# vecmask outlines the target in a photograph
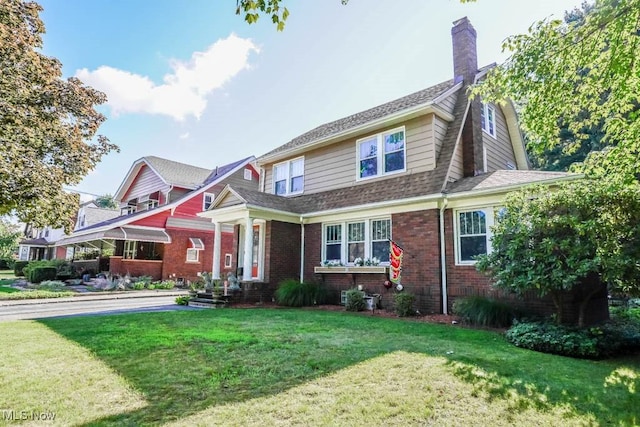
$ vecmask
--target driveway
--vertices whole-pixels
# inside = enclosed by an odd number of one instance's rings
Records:
[[[176,296],[187,294],[186,291],[171,292],[163,291],[135,292],[77,296],[68,298],[9,301],[0,301],[0,321],[32,319],[77,315],[89,315],[123,313],[130,312],[155,311],[193,310],[198,308],[176,305],[175,300]]]

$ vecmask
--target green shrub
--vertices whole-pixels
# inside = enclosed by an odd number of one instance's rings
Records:
[[[15,260],[11,258],[0,258],[0,270],[13,270],[15,266]]]
[[[415,296],[412,294],[405,291],[405,292],[396,293],[394,296],[394,305],[395,313],[400,317],[406,317],[411,316],[415,314],[415,310],[413,308],[413,304],[415,300]]]
[[[359,290],[355,288],[351,288],[346,293],[346,300],[345,307],[347,311],[360,311],[364,310],[366,305],[364,297],[364,292]]]
[[[30,263],[27,261],[16,261],[14,265],[14,274],[16,277],[20,277],[25,276],[23,269]]]
[[[152,283],[150,283],[145,287],[149,290],[153,290],[156,289],[156,284]]]
[[[45,280],[47,281],[43,281],[38,285],[36,287],[37,290],[43,290],[55,292],[61,291],[65,290],[65,285],[66,284],[61,281],[55,280]]]
[[[286,279],[280,283],[275,293],[276,302],[281,305],[295,307],[310,306],[323,303],[325,296],[325,291],[323,287],[317,284],[300,282],[294,279]]]
[[[640,322],[628,320],[614,320],[595,327],[580,328],[544,322],[523,322],[514,324],[506,333],[506,339],[516,346],[542,352],[578,358],[599,359],[629,352],[637,351],[640,347]]]
[[[176,304],[181,305],[188,305],[188,303],[190,299],[190,297],[186,295],[182,296],[178,296],[175,300]]]
[[[46,260],[40,260],[36,261],[31,261],[25,266],[24,266],[22,270],[24,275],[27,280],[33,283],[31,279],[30,278],[31,273],[34,269],[42,267],[55,267],[52,261]]]
[[[155,289],[172,289],[176,286],[176,282],[172,280],[166,280],[159,282],[155,283]]]
[[[58,292],[54,292],[43,290],[35,290],[31,291],[24,291],[12,293],[0,294],[0,300],[15,300],[36,299],[53,298],[70,297],[76,294],[70,291]]]
[[[465,322],[475,325],[491,327],[510,327],[516,314],[515,310],[509,305],[503,302],[488,298],[476,296],[456,300],[453,305],[453,312],[460,317]]]
[[[28,277],[28,281],[35,284],[47,280],[55,280],[57,273],[56,267],[50,266],[44,266],[42,267],[36,267],[30,270]]]
[[[136,290],[141,290],[145,289],[145,283],[143,282],[131,282],[129,286],[131,289]]]

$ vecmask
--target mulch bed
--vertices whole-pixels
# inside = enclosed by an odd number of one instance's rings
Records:
[[[460,324],[460,318],[454,315],[434,314],[420,315],[406,318],[416,321],[421,321],[429,323],[446,324]],[[233,303],[229,305],[229,308],[241,308],[245,309],[250,308],[275,308],[273,309],[286,308],[270,302],[268,303],[257,304],[239,303]],[[377,309],[373,311],[363,311],[358,314],[365,316],[369,316],[387,318],[400,318],[395,312],[382,309]],[[338,305],[321,305],[313,307],[306,307],[303,309],[310,310],[339,311],[345,311],[344,306]]]

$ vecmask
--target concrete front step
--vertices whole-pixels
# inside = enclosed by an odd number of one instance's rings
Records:
[[[227,306],[227,302],[222,300],[215,300],[208,298],[193,298],[189,300],[188,305],[192,307],[209,308],[222,308]]]

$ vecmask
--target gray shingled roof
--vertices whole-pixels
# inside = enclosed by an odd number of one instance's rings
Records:
[[[360,184],[352,186],[323,192],[290,197],[284,197],[252,190],[237,188],[232,188],[251,205],[298,214],[302,214],[389,201],[399,200],[435,194],[439,194],[442,190],[449,165],[451,161],[457,136],[460,130],[469,99],[463,91],[459,91],[453,113],[455,119],[450,124],[437,161],[437,166],[434,170],[420,173],[399,175],[395,177]]]
[[[85,222],[86,226],[98,223],[120,216],[120,211],[117,209],[109,209],[94,207],[85,207]]]
[[[450,194],[472,191],[495,189],[517,185],[533,184],[537,182],[563,178],[578,178],[582,176],[578,174],[571,174],[563,172],[533,171],[519,170],[499,170],[480,175],[461,179],[447,185],[446,192]]]
[[[449,80],[403,97],[369,109],[346,117],[341,119],[324,124],[293,139],[289,142],[261,156],[259,160],[264,157],[266,157],[317,141],[324,138],[350,130],[359,126],[387,116],[413,107],[431,102],[440,95],[455,85],[453,80]]]
[[[202,184],[212,172],[212,170],[194,166],[166,159],[154,156],[145,156],[144,159],[160,176],[164,180],[171,185],[187,188],[195,188]]]

